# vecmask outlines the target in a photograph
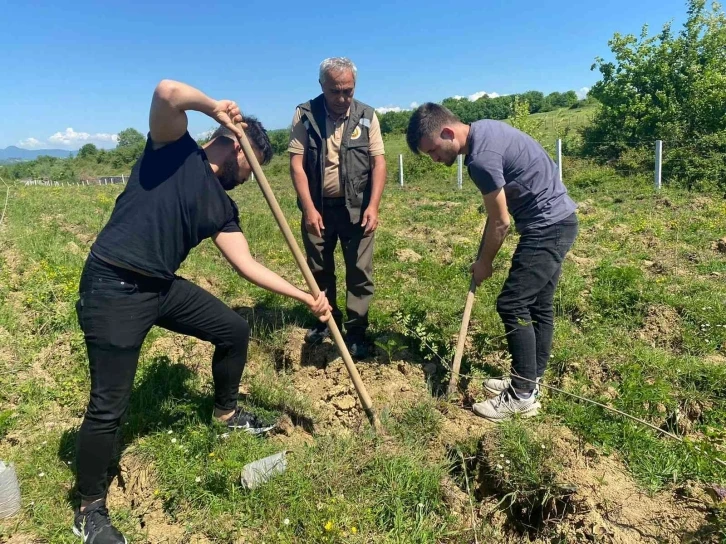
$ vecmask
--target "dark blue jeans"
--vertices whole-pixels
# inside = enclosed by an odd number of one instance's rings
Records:
[[[515,390],[532,391],[535,379],[544,374],[551,351],[554,328],[553,298],[561,273],[564,258],[576,239],[578,232],[578,217],[574,214],[553,225],[528,230],[522,234],[512,259],[512,265],[497,301],[497,310],[503,322],[512,359],[512,383]]]

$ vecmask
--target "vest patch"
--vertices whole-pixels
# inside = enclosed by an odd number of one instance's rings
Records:
[[[360,126],[356,126],[351,135],[350,139],[352,140],[356,140],[361,136],[362,132]]]

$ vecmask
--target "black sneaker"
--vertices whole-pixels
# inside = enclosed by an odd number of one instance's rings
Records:
[[[82,538],[84,543],[89,544],[128,544],[126,539],[111,523],[106,505],[101,502],[96,505],[91,505],[84,511],[77,510],[75,516],[73,531],[76,536]]]
[[[304,339],[306,343],[314,345],[323,342],[323,340],[330,337],[330,331],[326,323],[318,322],[317,324],[307,331]]]
[[[256,435],[263,434],[274,428],[274,424],[271,425],[263,421],[253,414],[242,411],[238,406],[231,418],[224,422],[229,429],[235,431],[241,431]]]

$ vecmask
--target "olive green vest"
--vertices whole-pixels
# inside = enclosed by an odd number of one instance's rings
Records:
[[[371,169],[369,151],[369,132],[374,113],[374,108],[354,99],[351,104],[350,111],[341,142],[339,168],[340,182],[343,189],[346,206],[352,223],[360,222],[362,213],[369,203],[371,194]],[[301,111],[301,119],[308,132],[308,143],[303,161],[311,196],[316,209],[322,213],[323,189],[326,151],[326,113],[323,93],[314,99],[298,106]],[[298,206],[301,206],[298,198]]]

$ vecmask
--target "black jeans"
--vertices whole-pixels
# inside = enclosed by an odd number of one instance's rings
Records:
[[[333,309],[331,314],[340,326],[343,314],[337,305],[337,294],[335,266],[335,251],[338,240],[340,240],[345,264],[346,300],[347,319],[344,325],[349,337],[362,337],[369,326],[369,308],[374,292],[372,265],[375,233],[365,234],[360,222],[356,224],[352,223],[343,198],[337,199],[325,199],[322,215],[325,229],[321,238],[307,232],[303,216],[301,228],[302,237],[307,256],[307,260],[319,288],[324,291]]]
[[[233,410],[237,404],[239,385],[247,357],[249,326],[243,318],[207,291],[180,277],[170,280],[155,279],[110,265],[91,255],[86,262],[79,284],[79,299],[76,306],[79,323],[84,333],[89,360],[91,383],[90,400],[78,436],[76,461],[79,493],[84,500],[92,501],[104,497],[107,490],[107,473],[116,454],[115,449],[120,440],[121,421],[127,410],[142,343],[153,325],[211,342],[216,346],[212,362],[216,407],[223,410]]]
[[[534,380],[544,374],[551,351],[554,328],[553,298],[561,274],[562,264],[578,233],[578,217],[574,214],[553,225],[529,230],[522,234],[512,259],[512,265],[497,301],[497,310],[503,322],[512,359],[512,384],[516,390],[531,391],[534,387]]]

